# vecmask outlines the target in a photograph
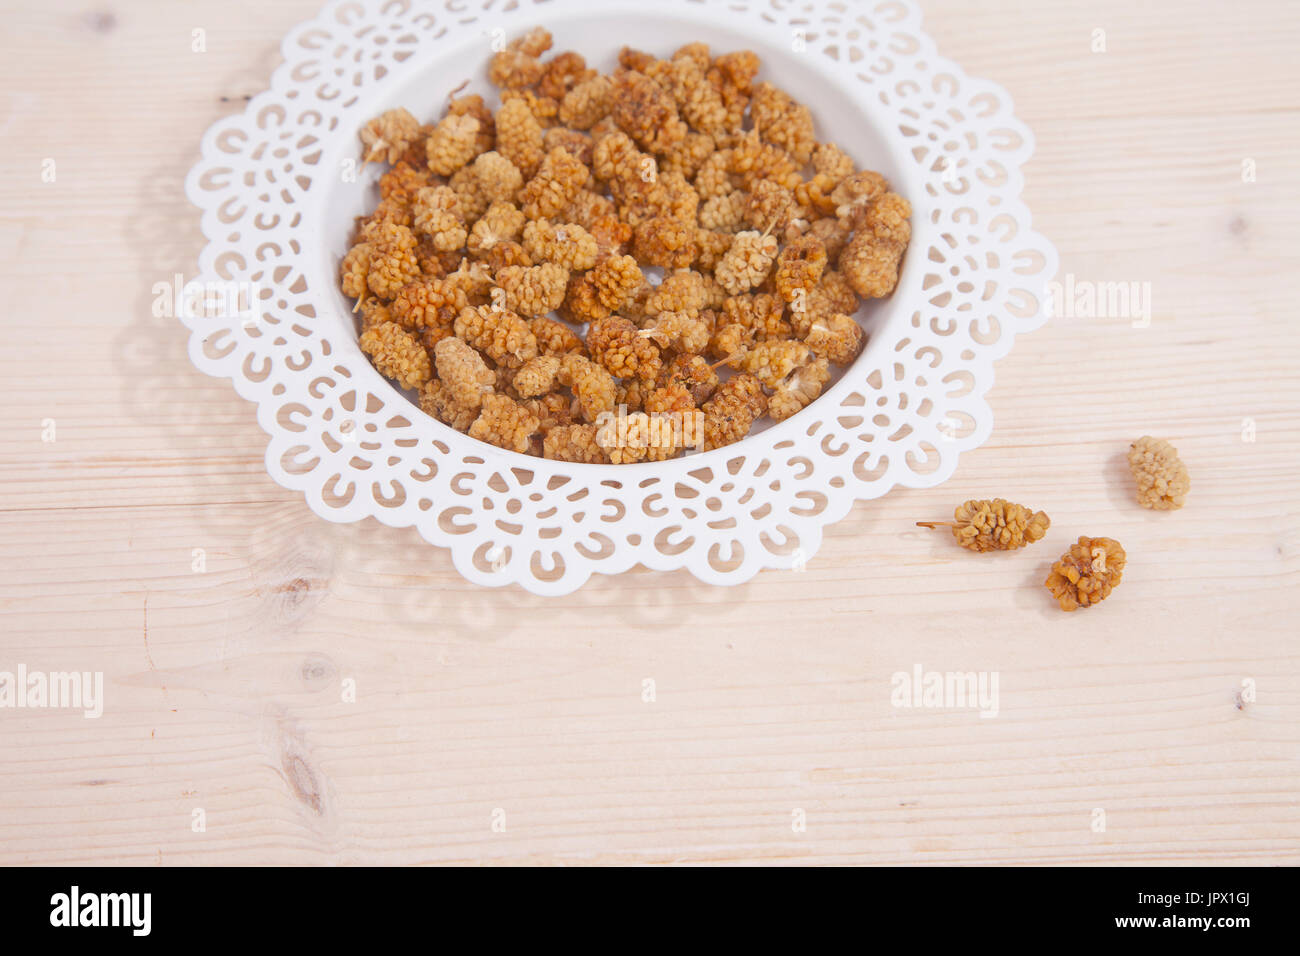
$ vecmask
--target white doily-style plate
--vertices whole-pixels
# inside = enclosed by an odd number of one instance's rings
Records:
[[[449,549],[460,573],[485,586],[515,583],[539,594],[568,594],[596,572],[613,574],[640,563],[654,569],[686,568],[702,580],[732,585],[763,569],[796,567],[818,551],[824,526],[843,517],[855,500],[881,496],[894,486],[932,486],[951,476],[960,453],[985,441],[993,423],[985,398],[996,361],[1046,316],[1046,287],[1057,266],[1054,248],[1034,231],[1021,197],[1021,167],[1033,151],[1031,133],[1014,117],[1007,92],[938,56],[914,6],[897,0],[660,0],[345,0],[289,32],[270,89],[208,131],[186,185],[208,240],[195,281],[201,289],[253,289],[257,307],[183,310],[194,364],[209,374],[231,379],[270,436],[265,465],[276,482],[303,492],[315,513],[335,522],[373,517],[394,527],[415,526],[426,540]],[[353,218],[374,206],[378,169],[357,170],[359,128],[374,115],[399,104],[427,120],[462,83],[490,97],[484,74],[493,46],[539,24],[553,31],[557,50],[576,49],[597,69],[610,69],[623,43],[665,55],[685,43],[704,40],[717,52],[752,48],[763,58],[763,74],[813,109],[819,138],[836,141],[863,167],[880,170],[913,205],[913,235],[896,292],[860,313],[872,339],[855,364],[804,412],[725,448],[665,462],[615,466],[567,464],[510,453],[467,437],[429,417],[375,371],[358,347],[355,320],[335,281]]]

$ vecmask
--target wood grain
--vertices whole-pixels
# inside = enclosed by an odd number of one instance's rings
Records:
[[[325,524],[263,472],[264,439],[247,404],[189,366],[179,325],[151,316],[152,283],[192,273],[200,234],[179,186],[204,128],[265,86],[282,34],[316,3],[58,3],[10,9],[11,33],[33,39],[7,54],[0,138],[0,271],[10,291],[0,338],[0,632],[0,668],[103,670],[108,701],[98,721],[62,710],[0,710],[0,863],[1300,863],[1300,658],[1292,609],[1300,575],[1300,342],[1294,311],[1300,292],[1300,127],[1296,89],[1300,12],[1289,2],[1216,3],[924,3],[929,31],[967,71],[1005,84],[1038,139],[1025,199],[1077,279],[1151,283],[1153,320],[1061,319],[1018,342],[991,395],[998,426],[943,488],[897,492],[853,509],[804,572],[769,572],[736,589],[708,588],[686,575],[635,571],[554,600],[469,585],[411,530]],[[1027,552],[976,559],[912,522],[946,515],[959,499],[993,494],[1028,502],[1052,514],[1052,535]],[[1114,535],[1130,550],[1130,568],[1113,599],[1092,612],[1060,615],[1040,585],[1047,564],[1079,533]],[[1183,512],[1153,515],[1133,505],[1121,453],[1143,432],[1171,438],[1191,468],[1193,492]],[[924,669],[998,673],[999,715],[892,706],[891,674]],[[190,52],[193,28],[207,29],[208,52]],[[40,182],[44,158],[57,160],[57,182]],[[1107,53],[1089,50],[1097,28],[1106,30]],[[1242,182],[1242,159],[1255,160],[1257,181]]]

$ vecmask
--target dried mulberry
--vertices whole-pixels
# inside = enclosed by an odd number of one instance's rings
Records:
[[[857,294],[865,298],[882,298],[892,293],[898,282],[899,266],[906,247],[903,243],[887,240],[877,240],[869,232],[859,231],[840,255],[839,268]]]
[[[469,231],[468,249],[474,256],[485,257],[498,243],[518,241],[527,222],[526,216],[510,203],[505,201],[494,201]]]
[[[1053,566],[1044,584],[1058,601],[1060,608],[1066,612],[1093,605],[1105,599],[1121,581],[1127,555],[1119,542],[1109,538],[1093,538],[1082,536]]]
[[[611,116],[620,128],[645,149],[655,152],[665,152],[685,137],[688,128],[679,115],[673,97],[659,83],[642,73],[631,70],[614,77],[610,94]]]
[[[364,331],[359,338],[360,348],[369,356],[378,371],[405,389],[418,388],[432,377],[432,368],[427,350],[417,339],[395,322],[388,322],[376,325]]]
[[[454,323],[454,334],[476,348],[499,365],[509,368],[517,368],[538,354],[536,341],[526,321],[512,311],[480,307],[462,310]]]
[[[508,160],[526,177],[530,178],[537,172],[545,155],[542,127],[525,102],[516,99],[505,102],[496,115],[497,151]]]
[[[552,428],[545,434],[543,454],[545,458],[567,462],[601,464],[610,464],[609,454],[597,441],[597,427],[592,424],[577,424]]]
[[[953,522],[917,522],[918,527],[950,527],[954,537],[961,546],[977,552],[996,550],[1013,550],[1042,539],[1050,526],[1050,519],[1043,511],[1035,512],[1028,508],[1002,499],[970,499],[955,508]]]
[[[523,245],[534,261],[546,261],[562,266],[568,270],[587,270],[595,265],[599,251],[598,243],[592,235],[579,225],[568,223],[554,225],[543,219],[528,222],[523,231]]]
[[[631,377],[654,380],[661,366],[660,350],[652,341],[641,335],[635,325],[627,319],[616,316],[592,322],[587,332],[586,343],[593,359],[618,378]]]
[[[531,436],[538,431],[540,424],[539,419],[526,408],[507,396],[490,392],[484,396],[480,413],[468,430],[469,436],[505,449],[521,453],[528,451]]]
[[[455,193],[445,185],[422,188],[417,194],[413,208],[415,232],[431,236],[435,250],[445,252],[459,249],[466,244],[467,233],[459,211],[459,203]]]
[[[391,164],[396,163],[409,145],[420,134],[420,124],[406,109],[398,108],[386,112],[365,124],[360,132],[360,138],[365,148],[364,161],[369,162],[381,160]]]
[[[497,283],[504,292],[506,307],[522,316],[529,317],[543,315],[559,308],[564,299],[570,272],[562,266],[549,262],[530,267],[511,266],[500,270],[496,276]]]
[[[494,372],[488,368],[481,355],[462,340],[450,335],[440,340],[434,348],[434,356],[438,377],[446,386],[453,401],[466,408],[477,408],[481,403],[484,394],[491,391],[496,380]]]
[[[642,223],[635,228],[633,252],[636,259],[649,265],[673,269],[688,268],[698,255],[696,240],[697,229],[689,223],[666,217],[656,217]]]
[[[426,146],[429,169],[437,175],[449,176],[463,167],[477,156],[479,123],[474,117],[450,115],[439,122],[428,138]]]
[[[552,390],[561,364],[560,356],[543,354],[530,359],[518,370],[511,383],[521,397],[528,398],[539,396]]]
[[[767,399],[758,380],[751,375],[741,373],[734,376],[719,386],[711,398],[701,407],[704,414],[704,448],[708,450],[731,444],[740,440],[748,434],[755,420],[767,411]]]
[[[578,402],[581,415],[589,422],[595,421],[599,414],[613,410],[616,394],[616,384],[608,370],[579,354],[570,354],[562,357],[557,375],[558,381],[570,388]]]
[[[597,264],[590,274],[591,279],[601,304],[611,311],[620,310],[626,305],[636,291],[643,286],[645,279],[635,258],[628,256],[612,256]]]
[[[366,274],[367,285],[374,294],[384,299],[391,299],[401,287],[420,276],[420,267],[415,252],[417,241],[410,228],[393,223],[377,223],[373,229],[366,229],[364,239],[369,246],[371,255]]]
[[[421,388],[419,394],[419,406],[425,413],[461,432],[466,432],[479,415],[479,405],[471,408],[460,405],[454,401],[447,386],[438,379],[434,378],[425,383]]]
[[[763,236],[758,231],[744,231],[736,234],[729,250],[716,267],[715,276],[724,289],[731,295],[743,293],[759,285],[767,278],[778,252],[778,240],[772,235]]]
[[[1158,510],[1175,510],[1182,507],[1190,487],[1190,479],[1186,468],[1178,456],[1176,449],[1166,441],[1144,435],[1129,447],[1128,462],[1137,487],[1137,500],[1143,507]]]
[[[827,254],[824,246],[820,240],[811,236],[805,236],[788,243],[778,256],[774,281],[775,290],[788,303],[794,303],[801,293],[805,300],[820,281],[827,264]]]
[[[576,84],[564,97],[561,102],[558,117],[560,121],[567,126],[579,130],[589,130],[598,122],[609,114],[611,106],[610,94],[612,89],[612,83],[607,76],[596,76]]]
[[[564,323],[540,315],[529,320],[529,327],[535,337],[540,355],[562,355],[570,353],[581,353],[586,349],[583,341]]]
[[[711,336],[711,331],[707,323],[696,314],[684,311],[661,311],[655,317],[647,320],[640,333],[650,338],[662,349],[671,348],[677,352],[696,353],[707,347]]]
[[[850,316],[842,314],[833,314],[827,318],[811,322],[803,341],[817,354],[838,365],[849,365],[860,354],[866,339],[866,334],[858,323]]]
[[[524,213],[531,219],[555,217],[564,211],[585,187],[590,177],[589,169],[564,148],[556,148],[547,153],[537,172],[524,187],[520,196]]]
[[[830,378],[829,364],[826,358],[819,358],[809,363],[797,368],[775,386],[768,405],[768,413],[774,421],[783,421],[805,408],[820,395],[823,388]]]

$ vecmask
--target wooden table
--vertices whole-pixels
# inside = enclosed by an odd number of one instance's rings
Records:
[[[190,366],[180,325],[151,313],[153,283],[192,273],[201,236],[180,187],[203,129],[265,86],[283,33],[317,3],[57,2],[8,9],[6,32],[26,39],[6,56],[0,187],[7,317],[1,333],[0,669],[102,670],[107,704],[98,721],[64,710],[0,710],[0,863],[1300,863],[1300,658],[1294,612],[1300,577],[1300,331],[1300,226],[1299,11],[1289,2],[1210,3],[925,3],[929,31],[970,73],[1003,82],[1039,139],[1025,197],[1068,272],[1081,280],[1150,282],[1153,319],[1061,319],[1018,342],[991,395],[997,430],[943,488],[899,492],[855,507],[804,572],[769,572],[736,589],[707,588],[685,573],[630,572],[557,600],[471,586],[412,530],[326,524],[263,472],[264,437],[245,401]],[[1053,536],[1028,551],[979,559],[912,522],[945,516],[960,499],[999,494],[1049,511]],[[1048,563],[1080,532],[1118,537],[1131,554],[1122,587],[1097,610],[1062,615],[1040,585]],[[1149,513],[1134,505],[1122,454],[1144,432],[1171,438],[1190,467],[1194,489],[1183,512]],[[997,673],[1000,712],[893,707],[891,675],[914,669]],[[202,27],[208,51],[191,52],[191,30]],[[44,159],[56,160],[56,181],[42,182]]]

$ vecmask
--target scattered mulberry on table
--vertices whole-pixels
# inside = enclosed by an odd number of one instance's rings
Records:
[[[1175,510],[1182,507],[1190,487],[1190,479],[1186,468],[1178,456],[1176,449],[1166,441],[1144,435],[1129,447],[1128,462],[1137,487],[1137,500],[1143,507],[1158,510]]]
[[[1028,508],[1002,499],[971,499],[956,507],[953,523],[937,522],[918,522],[918,526],[931,527],[949,526],[957,542],[963,547],[978,552],[997,550],[1014,550],[1041,539],[1050,527],[1050,520],[1044,512],[1035,512]]]
[[[1065,611],[1072,611],[1080,607],[1087,607],[1104,600],[1121,581],[1127,553],[1115,539],[1082,537],[1053,566],[1044,584],[1058,601],[1060,608]]]

